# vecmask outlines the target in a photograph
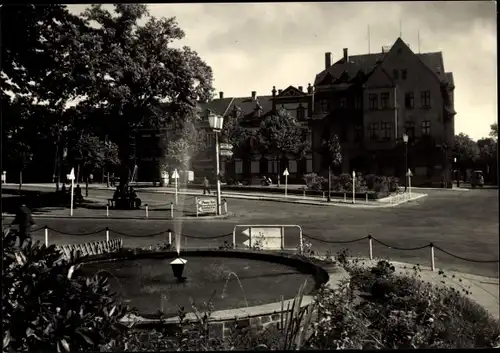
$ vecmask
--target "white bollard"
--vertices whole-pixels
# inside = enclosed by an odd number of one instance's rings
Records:
[[[365,193],[365,200],[367,204],[368,202],[368,195],[369,194]]]
[[[106,209],[106,218],[109,218],[109,207],[107,204]]]
[[[369,256],[370,260],[373,260],[373,253],[372,236],[370,235],[368,236],[369,242]]]
[[[169,228],[167,232],[169,233],[168,234],[169,243],[171,246],[172,242],[172,233],[170,229]]]
[[[110,228],[106,227],[106,242],[109,242],[110,240],[110,236],[109,229]]]
[[[306,191],[304,187],[303,192],[303,198],[306,198]]]
[[[148,218],[148,206],[146,203],[145,208],[145,217]]]
[[[431,257],[431,267],[432,271],[435,271],[435,264],[434,251],[434,247],[433,243],[430,243],[430,247],[431,251],[430,249]]]
[[[322,192],[322,199],[325,199],[325,192]]]
[[[170,207],[171,218],[173,219],[174,217],[174,207],[172,201]]]
[[[344,193],[344,202],[346,202],[346,193]]]
[[[227,214],[228,213],[227,208],[227,201],[228,200],[224,199],[224,213]]]
[[[46,226],[44,227],[45,231],[45,246],[48,247],[48,227]]]

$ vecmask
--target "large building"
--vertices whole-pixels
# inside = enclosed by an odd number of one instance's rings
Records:
[[[278,165],[272,158],[261,151],[254,150],[247,156],[223,161],[221,168],[226,175],[238,180],[254,180],[263,175],[275,175],[288,168],[292,179],[299,179],[306,173],[324,174],[328,168],[321,144],[335,133],[339,137],[343,156],[343,163],[335,172],[349,173],[355,170],[364,173],[404,177],[406,156],[414,175],[413,180],[417,183],[444,182],[449,183],[451,174],[454,125],[453,74],[445,71],[442,52],[416,54],[399,37],[391,47],[383,47],[380,53],[353,55],[345,48],[336,61],[332,62],[332,53],[325,53],[325,68],[315,76],[314,85],[308,84],[307,88],[290,86],[284,90],[273,87],[268,94],[260,96],[253,90],[248,97],[225,97],[221,91],[218,98],[206,103],[200,103],[200,113],[207,109],[219,114],[225,114],[225,119],[239,118],[243,127],[257,130],[261,121],[281,108],[285,108],[302,123],[312,146],[310,153],[299,161],[290,155]],[[207,173],[214,165],[209,153],[203,161],[198,161],[195,169],[199,174]],[[410,136],[406,150],[403,141],[403,134]]]

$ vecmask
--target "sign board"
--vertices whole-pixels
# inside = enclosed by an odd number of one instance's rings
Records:
[[[72,168],[69,175],[68,174],[68,179],[71,180],[75,180],[75,177],[74,168]]]
[[[196,197],[196,202],[197,214],[204,213],[202,214],[211,213],[216,213],[217,211],[217,203],[215,198],[211,198],[205,197],[207,198],[198,197],[197,199]]]
[[[177,179],[179,178],[179,174],[178,173],[176,168],[172,174],[172,179]]]
[[[406,174],[407,177],[412,177],[413,175],[410,169],[408,169],[408,172]]]
[[[243,231],[242,234],[250,238],[242,243],[249,247],[257,246],[261,249],[266,250],[278,250],[282,249],[282,238],[283,236],[282,231],[283,227],[251,227],[253,228],[248,228]]]
[[[223,156],[231,157],[233,154],[234,153],[230,150],[220,150],[220,155]]]
[[[284,176],[289,176],[289,173],[287,168],[286,168],[283,173]]]
[[[232,144],[224,143],[220,143],[219,146],[221,150],[232,150],[233,146]]]

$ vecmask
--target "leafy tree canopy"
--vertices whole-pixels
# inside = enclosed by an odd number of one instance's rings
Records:
[[[498,139],[498,123],[496,122],[490,125],[490,136],[496,139]]]
[[[289,154],[295,155],[301,158],[305,155],[310,148],[310,146],[306,138],[304,129],[296,119],[291,116],[287,110],[282,109],[263,120],[260,126],[259,132],[260,140],[259,142],[263,150],[272,155],[277,159],[286,155]]]
[[[342,158],[341,147],[339,141],[339,139],[337,135],[333,135],[333,136],[328,139],[329,140],[324,140],[322,144],[325,150],[329,160],[330,165],[335,166],[340,166],[342,163]]]
[[[174,18],[160,18],[149,17],[146,5],[138,4],[115,4],[114,14],[106,10],[100,5],[93,5],[83,13],[83,17],[88,24],[92,21],[95,26],[87,33],[80,37],[80,53],[73,59],[76,63],[75,75],[82,84],[82,93],[87,97],[78,105],[94,111],[89,122],[100,127],[118,146],[123,173],[128,173],[130,150],[128,138],[139,128],[144,125],[161,127],[170,122],[181,123],[192,119],[195,114],[195,100],[208,100],[212,95],[212,72],[209,66],[201,60],[197,53],[186,47],[180,49],[172,46],[172,42],[183,38],[184,34]],[[137,23],[144,18],[148,19],[144,25]],[[129,179],[125,177],[122,181]]]
[[[468,163],[472,162],[476,160],[479,154],[479,150],[476,142],[471,139],[468,135],[461,133],[455,136],[454,149],[455,155],[459,163]]]
[[[186,122],[183,127],[174,131],[174,135],[168,140],[167,147],[167,153],[166,164],[185,170],[189,168],[191,162],[199,153],[203,151],[206,146],[206,133],[201,129],[196,128],[195,122]]]

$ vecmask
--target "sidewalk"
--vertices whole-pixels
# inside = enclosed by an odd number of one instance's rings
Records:
[[[260,193],[254,192],[250,193],[227,191],[222,190],[222,198],[255,200],[281,202],[310,205],[348,207],[353,208],[370,208],[393,207],[428,196],[427,194],[415,192],[390,196],[382,199],[374,200],[364,200],[356,199],[354,204],[351,195],[346,193],[346,199],[332,199],[331,203],[320,197],[290,195],[284,196],[284,189],[282,195],[274,193]],[[170,187],[152,187],[145,189],[141,189],[137,192],[152,193],[175,194],[175,190]],[[178,194],[190,196],[203,196],[200,190],[184,189],[180,189]],[[25,187],[40,188],[54,188],[54,184],[24,184]],[[112,191],[113,189],[101,184],[90,184],[89,189],[105,190]],[[16,184],[5,184],[8,186]]]

